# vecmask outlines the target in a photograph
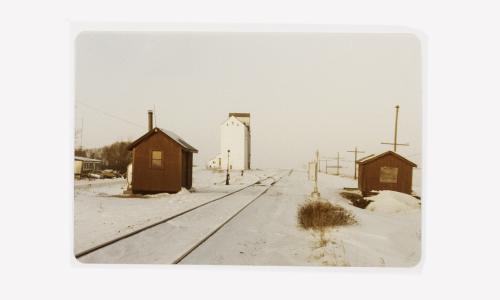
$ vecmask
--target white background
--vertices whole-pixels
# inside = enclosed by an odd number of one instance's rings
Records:
[[[499,236],[498,155],[498,114],[500,54],[498,9],[493,1],[290,1],[146,1],[120,1],[3,1],[0,5],[0,128],[2,137],[0,179],[1,281],[0,296],[5,299],[19,298],[80,299],[136,299],[185,297],[242,299],[281,298],[288,296],[303,299],[331,298],[408,299],[435,298],[498,299]],[[70,21],[185,22],[232,22],[388,25],[408,26],[424,32],[427,37],[427,79],[424,124],[425,165],[424,256],[420,266],[410,270],[374,269],[148,266],[81,266],[72,260],[72,182],[73,112],[71,61]]]

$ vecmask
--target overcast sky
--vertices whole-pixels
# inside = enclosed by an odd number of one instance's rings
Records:
[[[86,32],[79,35],[76,41],[75,71],[76,127],[81,128],[83,119],[83,148],[103,146],[121,140],[134,140],[147,131],[147,110],[155,108],[157,126],[174,131],[199,150],[194,162],[200,165],[219,153],[219,126],[226,119],[229,112],[251,112],[253,167],[299,167],[312,158],[318,147],[322,156],[335,156],[338,151],[347,162],[353,160],[353,154],[345,152],[357,146],[367,154],[378,153],[393,148],[380,142],[393,142],[395,104],[400,104],[399,142],[408,142],[411,146],[398,148],[398,152],[419,164],[421,160],[422,117],[421,54],[420,43],[414,35],[405,34],[263,33],[105,33]]]

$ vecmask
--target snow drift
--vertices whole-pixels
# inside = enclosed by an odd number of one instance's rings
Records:
[[[374,201],[367,205],[367,209],[371,211],[390,214],[393,213],[398,213],[411,211],[420,208],[420,201],[416,198],[407,194],[402,193],[393,191],[383,190],[385,191],[380,191],[378,195],[366,198],[369,200]]]

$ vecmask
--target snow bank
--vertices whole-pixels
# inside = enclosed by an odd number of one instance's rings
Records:
[[[91,180],[87,179],[75,179],[74,184],[75,189],[81,189],[95,187],[101,186],[112,185],[120,183],[120,184],[124,184],[126,183],[126,179],[120,178],[116,178],[108,179],[110,178],[106,179],[95,179]]]
[[[378,195],[366,198],[367,199],[373,201],[368,205],[366,209],[372,211],[384,213],[395,213],[406,212],[421,208],[420,207],[420,201],[414,197],[407,194],[397,192],[393,191],[381,191]]]
[[[176,193],[164,193],[150,194],[145,196],[145,198],[165,198],[170,197],[176,195],[186,195],[191,194],[191,192],[185,188],[183,186],[180,191]]]

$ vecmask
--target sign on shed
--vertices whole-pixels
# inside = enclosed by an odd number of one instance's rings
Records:
[[[398,173],[398,168],[396,167],[392,167],[382,166],[380,169],[380,179],[379,179],[381,183],[397,183]]]

